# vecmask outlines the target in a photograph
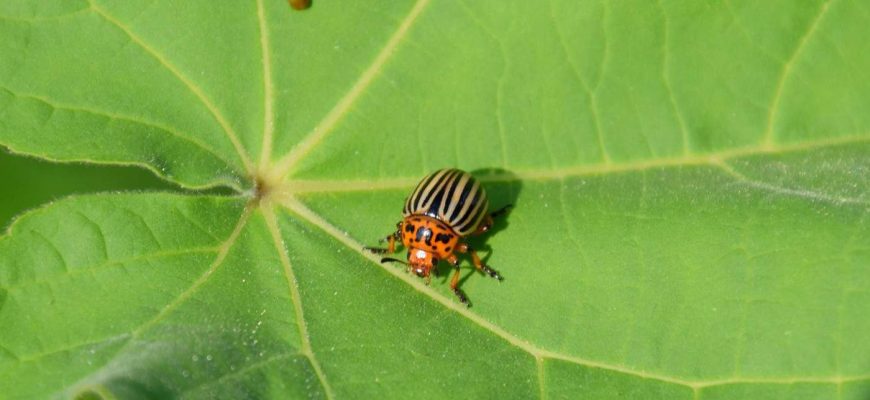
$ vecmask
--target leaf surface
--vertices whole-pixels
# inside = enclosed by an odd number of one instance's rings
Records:
[[[16,152],[53,160],[142,166],[188,190],[182,193],[107,193],[71,197],[21,215],[0,240],[0,397],[367,398],[615,398],[723,399],[734,398],[866,398],[870,391],[870,321],[870,234],[867,223],[870,158],[870,51],[866,39],[869,11],[861,2],[839,0],[804,2],[520,2],[404,1],[373,5],[317,2],[311,10],[293,14],[283,1],[261,0],[226,5],[203,1],[141,3],[94,1],[0,2],[0,96],[0,143]],[[461,286],[475,305],[467,310],[449,292],[447,267],[430,285],[362,250],[393,229],[405,197],[423,174],[448,165],[473,171],[490,193],[492,207],[516,205],[487,235],[468,240],[507,279],[500,284],[473,272],[466,258]],[[228,186],[231,195],[188,191]]]

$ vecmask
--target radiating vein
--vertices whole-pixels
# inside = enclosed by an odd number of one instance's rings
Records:
[[[139,117],[119,114],[119,113],[78,106],[62,104],[54,100],[47,97],[31,94],[27,94],[16,92],[4,87],[0,87],[0,90],[6,91],[16,98],[35,100],[55,110],[60,110],[75,113],[81,113],[88,114],[113,121],[122,121],[131,123],[154,129],[188,143],[204,151],[219,160],[225,163],[230,164],[222,155],[217,154],[214,150],[198,139],[194,137],[187,136],[173,128],[156,122],[144,120]]]
[[[507,137],[505,131],[504,120],[502,111],[504,102],[504,88],[508,75],[508,65],[509,57],[504,45],[497,35],[478,17],[465,1],[459,1],[458,4],[462,6],[465,12],[483,32],[487,34],[499,50],[502,62],[500,64],[500,72],[496,84],[495,107],[495,117],[501,153],[502,167],[507,167],[508,158],[507,151]]]
[[[91,8],[101,17],[112,24],[125,33],[131,40],[142,48],[159,62],[187,87],[206,107],[223,129],[226,135],[234,147],[248,174],[252,174],[254,169],[253,165],[239,139],[232,127],[213,103],[204,93],[200,88],[196,85],[162,54],[144,41],[119,20],[105,10],[100,6],[96,4],[95,0],[90,0]]]
[[[257,6],[260,36],[260,43],[262,55],[264,95],[264,118],[262,146],[259,164],[260,171],[264,171],[270,161],[272,149],[274,130],[274,89],[271,60],[271,49],[269,41],[269,34],[266,22],[263,0],[257,0]]]
[[[680,127],[682,144],[682,153],[688,156],[690,149],[689,132],[682,113],[677,103],[674,94],[674,90],[670,78],[670,57],[669,40],[670,40],[668,16],[661,0],[657,0],[656,3],[661,12],[663,26],[662,43],[662,63],[661,76],[669,98],[670,105],[673,110],[678,123]]]
[[[796,63],[810,38],[817,30],[820,22],[823,18],[833,0],[827,0],[821,7],[815,18],[810,24],[806,32],[800,39],[792,54],[784,63],[782,72],[776,86],[774,95],[768,115],[766,129],[763,135],[763,143],[769,146],[774,144],[774,138],[773,125],[775,121],[775,117],[778,112],[783,90],[786,82],[791,73],[792,69]]]
[[[688,385],[688,382],[662,376],[646,374],[623,367],[572,357],[564,356],[542,350],[528,342],[517,337],[495,324],[470,311],[465,306],[444,297],[425,285],[421,279],[416,279],[398,269],[386,267],[381,264],[378,256],[362,250],[363,245],[341,232],[293,197],[288,197],[281,199],[281,203],[295,214],[313,224],[351,249],[359,253],[395,277],[403,281],[416,290],[423,293],[442,305],[466,318],[503,339],[512,345],[521,349],[533,356],[540,357],[555,358],[568,361],[587,366],[600,368],[677,383]]]
[[[110,337],[104,338],[66,345],[60,348],[51,349],[51,350],[38,353],[29,354],[24,356],[16,356],[16,360],[21,363],[29,363],[40,360],[47,357],[81,348],[90,346],[92,347],[106,343],[129,339],[130,335],[129,333],[122,333]]]
[[[19,290],[24,287],[46,284],[50,284],[63,277],[72,277],[88,273],[92,274],[99,270],[114,266],[123,266],[127,264],[142,261],[146,261],[168,257],[176,257],[182,255],[201,253],[217,253],[220,248],[212,247],[200,247],[196,248],[162,251],[142,254],[137,256],[122,259],[108,260],[95,265],[73,269],[60,274],[51,275],[45,278],[19,282],[18,283],[1,288],[11,291]]]
[[[364,251],[363,245],[339,230],[292,196],[288,195],[280,199],[281,204],[291,212],[319,228],[332,237],[358,253],[389,273],[430,298],[511,344],[537,358],[560,360],[591,368],[601,369],[625,374],[689,387],[695,389],[714,386],[745,383],[791,384],[798,383],[816,383],[837,384],[849,382],[870,380],[870,374],[850,376],[839,375],[823,377],[733,377],[703,380],[691,380],[647,371],[637,370],[629,367],[562,354],[539,348],[525,340],[517,337],[478,315],[456,302],[444,297],[425,285],[421,279],[417,279],[401,272],[399,269],[386,267],[381,264],[378,256]]]
[[[589,110],[593,123],[595,129],[596,141],[604,164],[610,164],[611,162],[609,154],[605,147],[602,135],[602,131],[598,109],[597,98],[596,91],[599,83],[595,85],[595,89],[591,88],[582,75],[581,70],[571,57],[565,35],[560,28],[553,6],[552,0],[548,1],[550,17],[553,22],[553,28],[555,32],[562,50],[566,62],[571,68],[573,75],[583,88],[590,105]],[[605,43],[605,52],[607,47]],[[599,81],[600,83],[600,73],[599,75]]]
[[[292,269],[286,247],[284,244],[275,213],[271,204],[267,204],[261,207],[268,229],[272,237],[275,248],[281,261],[290,291],[298,328],[302,342],[300,352],[308,358],[328,398],[335,398],[334,394],[318,361],[313,351],[301,301],[301,295],[298,288],[298,282]]]
[[[317,125],[311,133],[301,141],[285,156],[276,163],[274,174],[278,180],[283,179],[300,160],[331,131],[373,81],[393,54],[397,47],[430,0],[418,0],[409,13],[401,23],[396,31],[377,55],[372,63],[363,73],[347,93],[337,103]]]
[[[253,210],[252,206],[246,206],[234,229],[228,238],[218,248],[218,253],[215,259],[209,267],[193,284],[180,294],[151,319],[142,324],[132,331],[132,337],[137,337],[143,332],[161,320],[192,296],[212,275],[223,262],[229,251],[235,243],[239,235],[246,224]]]
[[[826,147],[850,144],[860,144],[870,142],[870,136],[849,136],[780,146],[772,149],[762,145],[726,150],[716,153],[644,160],[621,163],[605,163],[536,170],[512,170],[504,174],[481,175],[475,178],[482,182],[498,182],[556,180],[573,177],[588,176],[641,171],[666,167],[691,166],[701,166],[705,165],[717,167],[724,160],[759,155],[806,151]],[[419,182],[419,176],[372,181],[356,180],[352,181],[332,180],[291,180],[286,183],[284,192],[291,194],[305,193],[386,190],[407,188]]]
[[[249,204],[244,210],[231,234],[218,248],[218,253],[215,259],[206,271],[190,286],[162,309],[153,317],[132,330],[119,336],[130,339],[114,353],[117,355],[122,353],[126,349],[133,345],[134,341],[138,337],[149,328],[159,322],[193,295],[212,275],[223,262],[245,226],[254,208]],[[78,385],[75,382],[73,386]]]

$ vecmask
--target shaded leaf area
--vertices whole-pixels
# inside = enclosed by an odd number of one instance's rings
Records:
[[[133,190],[176,190],[176,186],[168,182],[159,179],[145,170],[118,166],[101,166],[90,164],[65,164],[51,163],[35,158],[18,156],[0,150],[0,180],[3,186],[2,194],[3,200],[0,204],[0,230],[5,231],[15,215],[70,194],[106,191]]]

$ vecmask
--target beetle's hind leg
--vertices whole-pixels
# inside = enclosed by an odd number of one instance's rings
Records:
[[[497,210],[490,213],[489,216],[492,218],[496,218],[508,212],[513,206],[512,204],[508,204]]]
[[[500,281],[504,279],[497,271],[490,267],[484,264],[480,258],[476,253],[476,251],[466,244],[462,243],[455,249],[460,253],[470,253],[472,260],[472,262],[476,269]]]
[[[492,226],[494,222],[494,218],[497,218],[504,214],[508,212],[513,206],[512,204],[509,204],[485,216],[483,220],[477,229],[473,234],[481,234],[487,232]]]
[[[369,251],[375,254],[391,254],[395,252],[397,243],[401,244],[401,232],[398,230],[393,233],[379,240],[379,243],[387,242],[388,244],[387,248],[381,248],[365,246],[364,249]]]

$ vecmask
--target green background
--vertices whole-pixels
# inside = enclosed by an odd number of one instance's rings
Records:
[[[8,230],[0,239],[0,397],[372,398],[808,398],[867,399],[870,393],[870,234],[867,221],[870,162],[870,9],[861,1],[569,1],[531,2],[419,0],[371,4],[321,1],[305,12],[292,12],[284,1],[260,0],[236,4],[102,1],[0,1],[0,145],[23,156],[0,155],[1,218]],[[462,287],[474,305],[469,310],[454,300],[444,273],[429,284],[361,250],[394,228],[404,199],[422,175],[448,165],[471,171],[486,185],[493,209],[512,202],[514,208],[487,236],[468,239],[506,279],[500,283],[474,272],[465,258]]]

